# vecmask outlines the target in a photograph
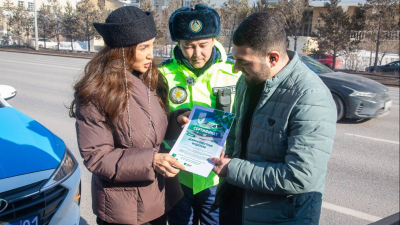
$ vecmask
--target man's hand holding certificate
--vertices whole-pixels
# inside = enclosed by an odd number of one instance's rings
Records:
[[[195,105],[193,108],[189,118],[191,122],[186,125],[170,153],[176,159],[185,166],[185,170],[205,177],[210,173],[214,165],[207,159],[212,158],[219,157],[222,151],[226,139],[228,135],[235,116],[234,114],[222,111]]]

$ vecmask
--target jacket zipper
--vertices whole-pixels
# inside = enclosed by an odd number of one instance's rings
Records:
[[[246,189],[243,189],[243,194],[242,192],[243,197],[242,204],[242,225],[244,225],[244,219],[245,203],[246,193]],[[248,98],[249,100],[250,96],[247,95],[247,87],[245,90],[245,97],[243,107],[241,111],[245,111],[245,115],[247,113],[248,107],[246,109],[246,103]],[[254,120],[254,114],[255,114],[258,107],[259,106],[263,96],[264,90],[257,104],[256,108],[253,114],[250,128],[252,127]],[[248,152],[247,150],[249,145],[249,141],[251,136],[251,130],[253,129],[250,129],[249,139],[247,143],[246,150],[246,161],[248,157]],[[240,123],[242,126],[243,128],[243,120],[244,118],[242,116]],[[240,149],[242,149],[242,142],[240,146]],[[242,133],[240,133],[240,138],[242,135]]]
[[[250,141],[249,142],[252,132],[252,126],[254,122],[254,116],[256,112],[259,107],[260,103],[263,98],[265,90],[265,87],[262,93],[255,109],[253,113],[250,127],[250,132],[249,137],[247,142],[246,151],[246,161],[248,158],[248,149]],[[265,94],[267,95],[269,93],[269,89]]]

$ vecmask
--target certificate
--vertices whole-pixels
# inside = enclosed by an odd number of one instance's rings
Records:
[[[208,159],[212,157],[219,157],[222,151],[226,139],[228,135],[235,116],[234,114],[210,108],[194,105],[194,106],[189,117],[190,123],[186,125],[176,142],[170,153],[175,158],[182,164],[185,166],[186,171],[206,177],[209,175],[214,165]]]

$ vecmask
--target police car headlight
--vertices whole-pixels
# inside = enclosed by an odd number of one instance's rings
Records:
[[[41,191],[51,188],[57,185],[65,180],[75,171],[78,166],[78,164],[76,160],[68,148],[66,147],[65,153],[63,158],[60,164],[47,183],[42,187]]]
[[[377,94],[376,93],[366,92],[358,92],[356,91],[351,94],[350,95],[350,96],[363,97],[368,98],[372,98],[376,97]]]
[[[349,95],[352,96],[357,97],[364,100],[372,102],[374,102],[377,100],[375,99],[377,95],[376,93],[366,92],[358,92],[356,91]]]

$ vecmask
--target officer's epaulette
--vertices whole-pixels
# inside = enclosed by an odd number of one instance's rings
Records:
[[[235,62],[235,60],[230,58],[227,58],[226,62],[232,64],[236,63]]]
[[[161,65],[162,66],[163,66],[174,61],[173,60],[171,57],[170,59],[168,59],[162,62]]]

